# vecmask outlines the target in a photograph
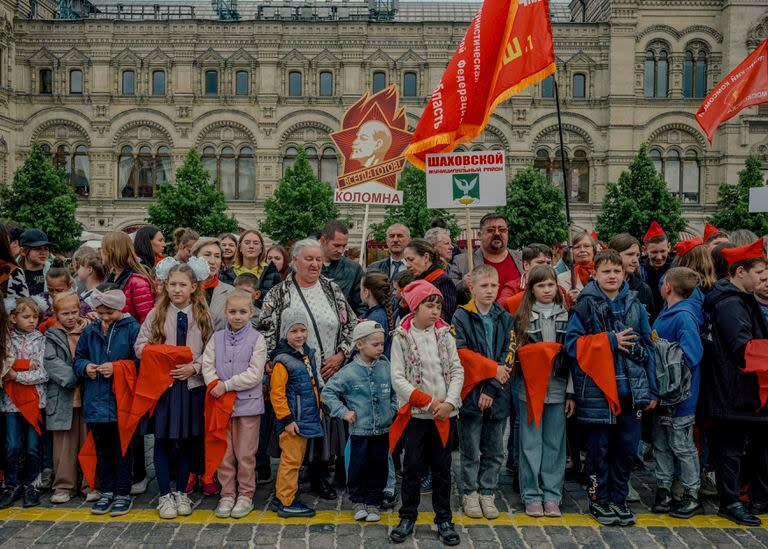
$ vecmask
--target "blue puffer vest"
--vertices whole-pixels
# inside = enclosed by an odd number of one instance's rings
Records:
[[[287,346],[280,345],[276,350],[273,362],[281,362],[288,371],[288,379],[285,391],[290,411],[299,428],[300,435],[305,438],[318,438],[323,437],[323,430],[320,415],[320,404],[315,392],[315,387],[319,387],[318,376],[314,355],[314,351],[305,345],[304,352],[309,358],[312,368],[313,381],[308,372],[302,354]],[[286,425],[283,421],[276,419],[276,428],[278,435],[284,430]]]
[[[242,329],[243,334],[234,334],[227,328],[214,334],[216,350],[215,365],[217,375],[221,380],[225,381],[246,371],[249,367],[254,348],[257,342],[264,337],[249,324]],[[263,386],[261,383],[253,388],[237,392],[232,417],[262,415],[264,410]]]
[[[572,311],[566,338],[566,347],[571,357],[575,359],[575,349],[574,334],[596,334],[608,331],[614,356],[618,394],[622,401],[631,401],[633,408],[643,407],[656,398],[655,373],[647,312],[637,298],[636,292],[629,290],[628,285],[623,284],[613,305],[623,310],[623,315],[618,319],[611,302],[594,282],[590,282],[582,291]],[[573,359],[571,369],[576,400],[576,416],[579,422],[597,424],[615,424],[616,419],[611,412],[605,396],[590,377],[579,367],[577,361]],[[616,349],[616,341],[613,333],[631,327],[638,336],[636,343],[645,350],[643,360],[634,360],[627,354]]]

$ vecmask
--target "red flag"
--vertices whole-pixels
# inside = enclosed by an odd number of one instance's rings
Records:
[[[486,0],[477,12],[447,67],[438,86],[432,94],[415,130],[411,144],[406,152],[407,159],[417,167],[424,168],[426,154],[452,151],[458,144],[470,141],[482,133],[492,112],[498,104],[527,87],[543,79],[555,71],[555,63],[548,0]]]
[[[766,39],[738,66],[717,85],[704,100],[696,114],[696,119],[706,134],[711,144],[714,132],[721,123],[735,117],[743,108],[763,103],[768,101],[768,39]]]

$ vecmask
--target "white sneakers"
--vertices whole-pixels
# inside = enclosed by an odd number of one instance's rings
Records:
[[[51,496],[50,500],[52,504],[60,504],[67,503],[72,498],[69,492],[65,490],[58,490]]]
[[[160,496],[158,506],[159,515],[161,519],[175,519],[178,515],[177,505],[173,493],[170,493],[165,495]]]
[[[91,490],[90,488],[86,488],[85,493],[85,502],[89,503],[93,503],[97,501],[101,498],[101,493],[97,490]]]
[[[218,518],[229,518],[231,514],[233,508],[235,504],[234,498],[228,497],[221,497],[215,511],[215,516]]]
[[[185,493],[177,491],[178,492],[173,493],[176,505],[177,511],[178,516],[188,516],[192,514],[192,503],[189,497]]]
[[[480,495],[476,492],[471,493],[463,496],[463,501],[462,505],[464,510],[465,515],[471,518],[484,518],[483,511],[480,502]]]
[[[357,521],[363,520],[367,518],[368,512],[364,503],[356,503],[353,505],[354,519]]]
[[[495,495],[480,495],[479,500],[480,506],[482,510],[482,515],[487,519],[494,519],[498,518],[500,514],[495,504]]]
[[[145,476],[145,478],[139,482],[132,485],[130,491],[130,495],[137,495],[144,494],[148,487],[150,480],[148,476]]]
[[[381,520],[380,512],[378,508],[374,506],[367,506],[367,515],[365,519],[366,522],[377,522]]]
[[[251,498],[244,496],[238,496],[235,504],[231,511],[230,517],[237,519],[243,518],[249,514],[253,509],[253,503]]]

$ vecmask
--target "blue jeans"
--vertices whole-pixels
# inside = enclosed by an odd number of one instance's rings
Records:
[[[26,486],[31,485],[41,471],[41,438],[30,423],[18,412],[4,413],[5,437],[5,459],[6,463],[5,476],[5,483],[7,487]]]
[[[520,412],[520,492],[524,503],[561,502],[566,462],[565,403],[544,404],[541,421],[538,427],[533,422],[529,422],[526,403],[521,401]]]

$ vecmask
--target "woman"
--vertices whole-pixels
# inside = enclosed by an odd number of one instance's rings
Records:
[[[286,250],[282,246],[276,245],[268,249],[266,256],[267,263],[273,263],[280,276],[281,281],[286,279],[291,272],[290,259]]]
[[[442,307],[441,316],[446,322],[450,324],[457,305],[456,287],[445,271],[441,268],[442,260],[435,249],[425,239],[413,239],[406,247],[403,255],[407,268],[417,280],[426,280],[439,289],[443,296],[444,302]]]
[[[181,227],[174,230],[173,235],[174,247],[176,251],[175,259],[179,262],[186,263],[191,256],[191,251],[195,243],[200,237],[199,233],[189,228]]]
[[[148,271],[152,270],[157,262],[164,258],[164,254],[166,243],[164,236],[160,230],[156,226],[150,225],[145,225],[136,232],[133,243],[135,252],[141,263]]]
[[[223,233],[218,238],[221,244],[222,252],[222,271],[224,271],[231,268],[234,264],[235,257],[238,244],[238,240],[236,236],[230,233]]]
[[[597,250],[595,241],[588,232],[583,231],[574,235],[570,251],[573,262],[573,274],[570,269],[558,275],[558,283],[565,293],[568,298],[568,304],[571,305],[576,301],[580,292],[589,281],[594,271],[594,257]],[[572,284],[572,280],[575,280],[575,285]]]
[[[237,250],[233,269],[236,276],[248,272],[260,279],[266,264],[266,251],[262,235],[258,231],[252,230],[244,232],[240,239]]]
[[[700,277],[700,289],[706,296],[717,281],[713,259],[706,245],[701,244],[692,248],[686,253],[682,254],[678,252],[673,264],[674,267],[687,267],[697,272]]]
[[[213,321],[215,331],[224,329],[227,323],[225,314],[226,300],[227,294],[234,290],[234,287],[220,280],[220,273],[223,253],[220,240],[209,237],[201,237],[192,249],[192,255],[206,260],[210,268],[210,277],[202,284],[211,317]]]
[[[0,289],[3,297],[17,298],[18,297],[28,297],[29,293],[23,269],[19,267],[11,251],[9,235],[5,224],[0,224]]]
[[[323,253],[319,241],[305,238],[294,245],[292,252],[295,271],[282,282],[270,290],[264,301],[260,319],[261,330],[266,339],[268,351],[273,351],[278,343],[282,316],[285,311],[291,309],[297,310],[310,319],[307,344],[315,350],[321,376],[321,385],[339,370],[352,351],[351,335],[357,320],[355,315],[337,284],[321,276]],[[311,441],[307,453],[311,466],[311,490],[322,498],[332,500],[337,498],[336,492],[327,481],[328,463],[333,456],[341,458],[344,454],[346,439],[343,421],[331,418],[326,414],[324,418],[324,438]],[[343,472],[343,467],[337,466],[337,473]]]
[[[106,282],[117,284],[126,296],[126,304],[124,311],[134,317],[141,324],[154,306],[154,298],[150,274],[144,266],[142,266],[135,252],[129,236],[122,232],[108,232],[102,240],[101,255],[103,264],[108,271]]]
[[[640,243],[635,237],[627,233],[620,233],[611,240],[608,247],[618,252],[622,259],[623,267],[625,275],[625,279],[628,284],[629,288],[637,293],[639,301],[644,305],[651,319],[655,318],[656,314],[653,296],[650,288],[642,279],[639,273]]]

